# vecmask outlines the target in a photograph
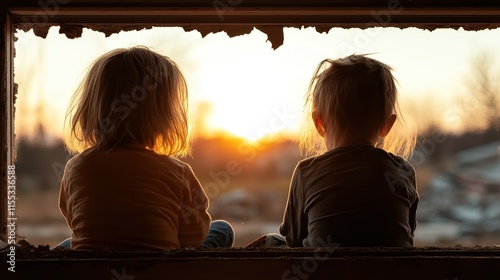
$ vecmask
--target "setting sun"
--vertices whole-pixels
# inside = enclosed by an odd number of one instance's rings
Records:
[[[205,73],[199,81],[202,95],[210,96],[209,102],[211,109],[206,122],[207,127],[217,130],[223,130],[250,141],[255,141],[261,138],[287,130],[294,130],[298,119],[297,112],[293,111],[285,105],[280,105],[277,96],[281,96],[279,87],[276,83],[286,78],[278,75],[280,71],[276,71],[272,61],[264,68],[259,60],[250,58],[244,58],[239,61],[231,61],[239,65],[245,65],[238,71],[226,71],[231,62],[227,61],[218,63],[218,65],[208,65],[201,69]],[[225,73],[222,78],[220,73]]]
[[[191,78],[196,84],[191,91],[196,100],[200,99],[210,107],[209,113],[198,118],[204,119],[204,126],[210,131],[215,132],[221,130],[253,142],[270,135],[286,131],[297,131],[297,124],[300,117],[297,110],[303,91],[307,86],[307,77],[296,82],[301,84],[291,91],[290,70],[284,70],[275,51],[270,47],[270,43],[261,44],[266,40],[266,35],[258,31],[254,31],[251,35],[246,35],[231,39],[222,33],[210,35],[206,39],[209,45],[216,40],[226,41],[229,43],[210,47],[208,51],[200,53],[195,52],[194,56],[204,63],[197,66],[196,71],[192,74]]]

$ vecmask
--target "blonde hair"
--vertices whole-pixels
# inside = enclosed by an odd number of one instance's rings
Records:
[[[377,136],[392,114],[397,113],[397,121],[387,136],[377,142],[376,146],[405,158],[409,158],[415,146],[415,133],[407,129],[398,105],[396,82],[389,66],[374,59],[361,55],[352,55],[337,60],[325,59],[319,64],[311,80],[305,103],[307,121],[300,140],[301,151],[307,155],[318,155],[326,150],[324,139],[319,136],[312,120],[312,113],[317,114],[323,122],[325,133],[341,139],[349,135],[350,137]]]
[[[186,82],[176,63],[169,58],[152,51],[145,47],[138,46],[127,49],[123,48],[113,50],[99,57],[91,66],[82,82],[72,97],[66,113],[64,133],[64,141],[68,150],[73,153],[78,153],[92,147],[107,149],[112,149],[117,146],[130,143],[138,143],[160,154],[178,156],[185,155],[189,150],[188,136],[187,103],[188,95]]]

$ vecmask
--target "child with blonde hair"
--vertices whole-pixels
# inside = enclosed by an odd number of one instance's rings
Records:
[[[405,158],[409,158],[415,143],[415,136],[391,129],[395,122],[401,119],[397,104],[397,93],[395,80],[388,65],[362,55],[352,55],[345,58],[334,60],[327,59],[320,63],[312,79],[306,102],[310,119],[309,123],[311,128],[304,131],[301,140],[301,149],[307,153],[317,155],[299,162],[295,169],[291,183],[288,200],[280,232],[286,239],[286,244],[293,247],[336,246],[413,246],[416,226],[416,212],[419,199],[416,187],[415,173],[411,164]]]
[[[144,47],[134,47],[129,49],[116,49],[101,56],[93,64],[72,99],[66,115],[65,143],[70,152],[77,153],[66,165],[60,188],[59,206],[72,232],[72,237],[58,245],[64,248],[92,250],[106,248],[114,250],[142,250],[155,249],[164,250],[182,247],[232,247],[235,232],[226,221],[212,221],[208,212],[209,200],[189,165],[174,158],[188,153],[187,87],[184,77],[174,61]]]

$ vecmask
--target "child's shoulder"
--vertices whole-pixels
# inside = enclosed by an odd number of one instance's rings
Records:
[[[376,169],[383,168],[393,169],[395,168],[408,170],[414,173],[414,169],[410,162],[399,156],[391,153],[379,148],[368,145],[354,145],[350,146],[342,147],[330,150],[320,155],[304,159],[298,163],[298,168],[302,169],[315,168],[322,165],[333,165],[337,166],[342,165],[358,165],[371,166]]]
[[[314,163],[321,155],[317,156],[314,156],[300,160],[297,165],[296,169],[302,169],[307,168],[314,164]]]
[[[385,151],[381,149],[378,150],[382,150],[385,154],[385,156],[389,158],[396,167],[401,169],[402,168],[415,172],[413,165],[407,160],[400,156]]]
[[[187,169],[191,170],[191,167],[186,163],[174,157],[156,153],[156,152],[150,150],[142,149],[144,150],[139,150],[132,153],[138,160],[149,161],[160,166],[162,166],[171,170],[179,171],[183,171]]]
[[[356,160],[361,158],[365,159],[366,158],[383,156],[383,154],[379,154],[380,152],[388,154],[384,150],[376,148],[372,146],[368,145],[352,145],[350,146],[344,146],[340,147],[324,152],[323,154],[304,159],[300,163],[303,165],[307,165],[314,164],[326,161],[326,162],[337,161],[343,162]]]
[[[394,170],[405,171],[405,174],[411,175],[415,173],[413,165],[407,160],[402,157],[386,151],[380,148],[374,148],[370,153],[369,162],[376,168],[384,169],[389,170]]]
[[[188,164],[176,158],[156,153],[153,151],[147,149],[123,148],[117,148],[110,150],[101,150],[90,148],[76,155],[68,161],[68,165],[92,164],[96,162],[107,163],[130,163],[136,165],[154,165],[154,166],[167,168],[174,171],[180,171],[191,168]]]
[[[168,162],[176,167],[176,168],[183,169],[183,170],[186,169],[192,170],[191,166],[189,164],[178,159],[177,158],[164,156],[163,155],[161,155],[167,159],[163,159],[167,161],[169,161]]]

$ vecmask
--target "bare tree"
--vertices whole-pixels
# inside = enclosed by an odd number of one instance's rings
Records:
[[[500,74],[494,69],[496,56],[490,52],[481,52],[472,59],[471,66],[472,75],[468,81],[468,87],[477,106],[471,106],[479,110],[469,113],[474,113],[473,119],[477,120],[478,116],[483,117],[486,121],[490,129],[494,129],[498,130],[500,127],[500,89],[498,85]]]

